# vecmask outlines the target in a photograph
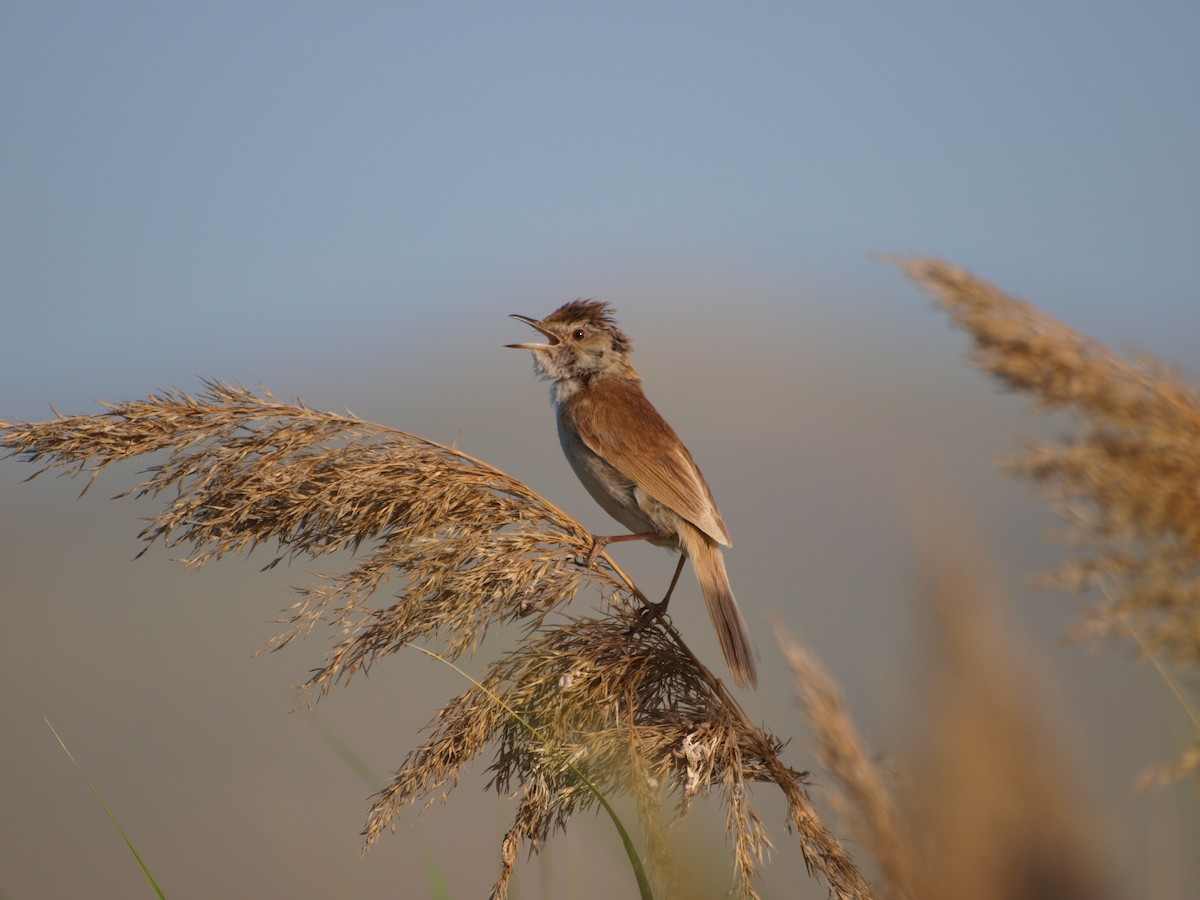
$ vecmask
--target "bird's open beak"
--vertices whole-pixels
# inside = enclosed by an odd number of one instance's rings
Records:
[[[540,325],[538,321],[526,316],[513,313],[510,317],[521,321],[529,325],[547,338],[548,343],[539,343],[533,342],[508,344],[503,346],[515,349],[538,350],[547,350],[560,343],[559,339],[547,329]]]

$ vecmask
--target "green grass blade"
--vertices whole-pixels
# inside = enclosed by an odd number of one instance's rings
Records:
[[[420,854],[422,865],[425,872],[428,895],[432,900],[450,900],[451,895],[442,870],[436,857],[427,850],[422,850]]]
[[[384,782],[351,746],[322,721],[312,709],[301,714],[305,721],[350,771],[374,792],[378,792],[384,788]]]
[[[146,865],[134,847],[132,841],[121,826],[114,814],[86,772],[70,751],[61,737],[47,719],[42,717],[46,724],[70,760],[75,766],[105,811],[113,825],[121,836],[158,898],[165,900],[165,895],[155,881]]]
[[[312,708],[300,713],[304,719],[319,737],[335,754],[343,764],[374,792],[382,791],[385,782],[374,773],[370,767],[354,748],[323,721]],[[433,900],[450,900],[451,896],[443,872],[435,855],[423,846],[420,852],[422,865],[425,872],[427,888],[427,896]]]

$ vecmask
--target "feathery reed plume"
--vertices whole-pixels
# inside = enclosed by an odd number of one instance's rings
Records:
[[[1161,654],[1176,665],[1196,671],[1200,659],[1200,393],[1172,369],[1145,356],[1127,360],[1027,303],[1013,298],[964,271],[938,260],[912,259],[898,262],[904,273],[935,296],[937,302],[974,340],[973,360],[1012,389],[1033,394],[1037,409],[1067,411],[1079,429],[1061,442],[1026,442],[1023,455],[1009,463],[1010,472],[1037,482],[1068,525],[1066,540],[1077,553],[1044,578],[1046,584],[1070,591],[1100,588],[1100,599],[1094,603],[1076,636],[1117,639],[1132,635],[1147,652]],[[1170,770],[1178,774],[1200,767],[1199,741]]]
[[[927,551],[926,575],[931,581],[924,652],[926,679],[913,694],[924,699],[919,727],[913,813],[924,859],[924,880],[930,900],[1103,900],[1119,896],[1105,850],[1074,779],[1074,767],[1061,747],[1050,716],[1036,698],[1042,696],[1031,667],[1003,615],[999,592],[986,575],[988,567],[980,552],[962,540],[962,528],[948,541],[944,537]]]
[[[814,733],[817,754],[825,770],[831,774],[840,790],[840,796],[835,797],[837,808],[855,836],[879,862],[890,900],[919,900],[929,895],[918,884],[919,867],[914,842],[876,765],[866,750],[863,741],[846,708],[838,686],[816,658],[792,638],[781,622],[774,627],[777,641],[790,667],[803,718],[809,723]]]
[[[148,545],[191,546],[190,566],[267,544],[277,548],[267,567],[302,556],[317,558],[342,549],[355,552],[350,569],[303,589],[273,650],[325,623],[337,636],[330,652],[305,686],[318,697],[411,642],[439,638],[450,658],[477,646],[491,627],[520,619],[530,624],[525,640],[493,665],[483,684],[450,701],[431,724],[432,735],[412,753],[372,806],[365,831],[370,846],[405,805],[456,785],[463,765],[495,744],[491,786],[502,794],[519,785],[522,799],[504,845],[495,896],[503,896],[522,841],[536,851],[554,826],[598,802],[593,789],[633,793],[649,830],[662,792],[675,795],[681,814],[695,798],[716,792],[724,798],[738,893],[755,897],[754,878],[771,842],[749,801],[752,782],[771,782],[782,791],[807,865],[842,900],[871,896],[854,863],[817,815],[805,794],[804,775],[779,761],[780,741],[752,725],[718,679],[695,658],[668,621],[647,622],[634,611],[641,593],[605,554],[596,568],[577,565],[593,544],[586,529],[519,481],[451,448],[347,415],[333,415],[214,381],[199,398],[174,390],[107,407],[106,413],[0,425],[0,446],[48,469],[95,477],[114,461],[160,453],[142,484],[119,496],[170,494],[166,507],[139,535]],[[572,599],[586,583],[613,602],[605,618],[545,622],[547,614]],[[392,595],[382,606],[369,603],[384,584]]]
[[[343,637],[307,685],[322,692],[410,641],[443,635],[450,657],[477,645],[491,625],[545,612],[571,598],[586,579],[614,588],[622,584],[609,569],[585,570],[568,562],[591,547],[588,532],[519,481],[448,447],[348,416],[333,415],[226,384],[210,383],[200,398],[170,390],[139,401],[108,405],[105,414],[56,418],[42,423],[4,424],[3,446],[33,462],[48,462],[33,478],[50,468],[91,475],[85,492],[104,468],[120,459],[167,451],[167,460],[153,464],[144,483],[118,496],[172,494],[167,506],[138,536],[148,544],[190,545],[195,551],[184,563],[197,568],[213,559],[273,543],[279,552],[266,566],[303,555],[317,557],[340,550],[366,551],[351,570],[304,589],[289,615],[290,628],[268,646],[280,647],[323,620],[338,627]],[[365,603],[382,584],[403,576],[396,602],[383,609],[368,608]]]
[[[676,797],[678,810],[684,813],[694,798],[716,788],[724,795],[735,856],[736,889],[741,896],[756,897],[753,881],[771,843],[748,801],[749,782],[773,782],[784,794],[810,870],[821,875],[838,897],[870,897],[867,886],[835,837],[817,819],[803,787],[805,775],[784,766],[778,758],[783,743],[752,725],[714,677],[681,648],[670,630],[649,630],[634,643],[629,631],[643,627],[637,612],[623,611],[604,619],[576,618],[560,626],[549,626],[492,667],[480,685],[454,699],[431,725],[433,736],[411,754],[372,807],[366,834],[369,846],[407,804],[441,796],[457,782],[459,769],[494,743],[499,746],[491,770],[493,786],[503,795],[518,787],[521,799],[515,821],[505,840],[501,874],[493,896],[503,896],[521,841],[536,850],[555,826],[563,828],[570,814],[596,806],[593,784],[603,793],[627,791],[630,777],[639,773]],[[642,804],[657,813],[658,796],[646,797]],[[520,719],[504,712],[518,710]]]
[[[818,757],[833,780],[834,799],[854,835],[880,863],[880,896],[895,900],[1098,900],[1117,897],[1102,848],[1076,791],[1066,757],[1059,753],[1046,716],[1034,700],[1040,693],[1010,642],[989,589],[979,573],[985,568],[958,539],[961,529],[948,542],[943,537],[927,565],[934,586],[928,612],[925,678],[910,694],[920,736],[912,773],[904,782],[920,787],[899,795],[871,759],[832,679],[816,659],[777,625],[775,634],[791,667],[802,714],[813,731]],[[962,552],[946,553],[947,542]]]

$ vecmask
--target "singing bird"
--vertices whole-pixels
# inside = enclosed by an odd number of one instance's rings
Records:
[[[505,345],[532,351],[537,373],[553,382],[551,394],[562,449],[574,472],[597,503],[632,533],[613,536],[594,536],[589,561],[609,542],[641,539],[682,553],[665,598],[654,607],[657,616],[664,612],[686,559],[690,558],[728,665],[739,686],[757,686],[757,676],[750,634],[729,583],[720,546],[733,546],[710,490],[687,448],[642,392],[641,379],[629,359],[632,342],[617,325],[610,305],[596,300],[574,300],[540,320],[516,314],[512,316],[537,330],[546,340]]]

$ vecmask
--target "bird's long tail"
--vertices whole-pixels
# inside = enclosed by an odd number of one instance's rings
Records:
[[[738,685],[742,687],[757,687],[757,675],[753,647],[747,626],[731,588],[720,548],[712,539],[697,530],[689,529],[683,541],[685,551],[691,560],[714,627],[719,639],[727,663]]]

